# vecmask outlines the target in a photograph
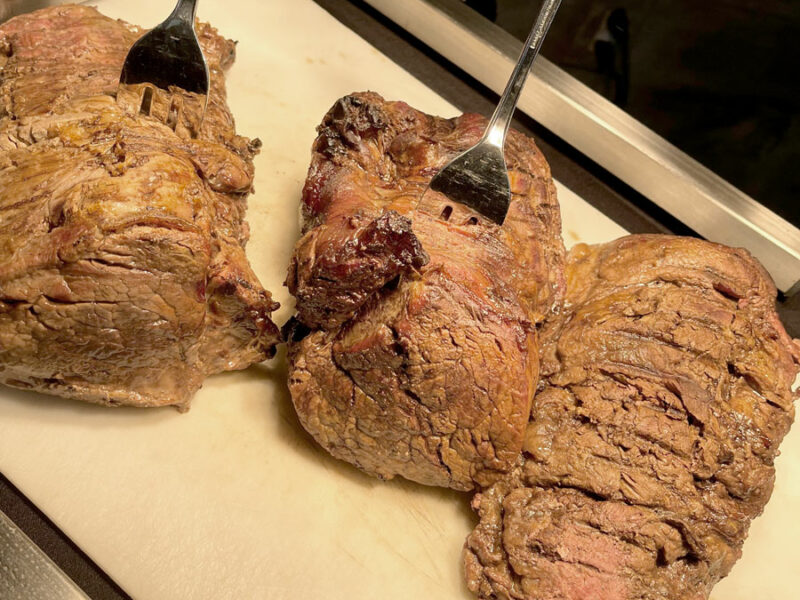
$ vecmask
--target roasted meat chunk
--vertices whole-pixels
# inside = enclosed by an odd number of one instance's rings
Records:
[[[269,314],[277,307],[251,270],[243,250],[249,233],[244,218],[253,175],[252,159],[259,143],[236,135],[225,101],[224,71],[233,61],[234,45],[205,24],[198,29],[211,71],[212,88],[205,122],[198,139],[185,139],[154,118],[122,111],[113,98],[125,53],[143,31],[82,6],[63,6],[20,16],[0,25],[0,349],[0,381],[8,385],[105,404],[186,407],[207,374],[245,367],[270,355],[280,335]]]
[[[512,466],[520,451],[538,373],[537,324],[562,301],[564,249],[560,236],[560,214],[548,165],[531,139],[512,131],[506,151],[514,199],[503,227],[481,221],[447,222],[415,209],[432,175],[451,158],[477,141],[487,122],[476,114],[447,119],[428,116],[401,102],[387,102],[375,93],[359,93],[339,99],[321,123],[303,196],[304,235],[295,248],[286,284],[297,300],[297,321],[291,329],[289,386],[301,423],[327,451],[382,479],[399,475],[421,483],[465,490],[487,484]]]
[[[739,557],[751,520],[761,513],[774,487],[774,457],[793,420],[793,382],[797,373],[798,342],[789,339],[774,310],[776,291],[765,270],[746,252],[694,239],[638,234],[597,246],[577,245],[567,256],[567,305],[542,330],[542,384],[535,398],[522,455],[516,467],[503,479],[475,496],[473,503],[481,522],[467,540],[465,556],[468,585],[481,599],[548,600],[703,600]]]

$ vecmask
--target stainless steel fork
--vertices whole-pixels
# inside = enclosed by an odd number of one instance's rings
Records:
[[[119,103],[130,110],[153,116],[163,121],[174,130],[185,127],[190,137],[197,137],[205,114],[209,90],[209,71],[194,28],[197,0],[178,0],[177,5],[166,20],[140,38],[131,48],[126,58],[121,74],[117,97]]]
[[[478,218],[470,211],[461,211],[457,205],[463,205],[500,225],[504,222],[511,200],[510,184],[503,150],[507,132],[525,81],[562,0],[545,0],[508,83],[480,141],[474,146],[453,159],[432,178],[421,199],[417,209],[436,216],[445,221],[477,222]]]

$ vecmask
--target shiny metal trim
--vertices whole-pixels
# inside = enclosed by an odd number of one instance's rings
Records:
[[[780,289],[787,291],[800,280],[800,230],[748,196],[543,57],[539,57],[520,99],[519,108],[561,138],[707,239],[733,246],[744,246],[765,265]],[[521,48],[521,42],[457,0],[365,0],[374,8],[497,93],[501,92]]]
[[[7,600],[88,600],[87,596],[52,561],[0,510],[0,598]]]

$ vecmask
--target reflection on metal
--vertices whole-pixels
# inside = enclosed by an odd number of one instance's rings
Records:
[[[767,267],[780,289],[787,291],[800,280],[800,230],[734,187],[593,91],[545,59],[539,57],[519,102],[520,109],[584,154],[706,238],[729,245],[745,247]],[[366,0],[369,4],[446,58],[496,92],[501,92],[521,48],[522,43],[457,0]]]
[[[87,600],[87,596],[20,530],[16,527],[4,513],[0,511],[0,597],[4,600]]]

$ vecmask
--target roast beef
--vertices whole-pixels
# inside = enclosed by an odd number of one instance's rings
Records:
[[[713,585],[727,574],[739,556],[751,520],[760,514],[772,491],[777,450],[793,419],[792,383],[797,372],[798,343],[787,336],[774,311],[776,291],[767,273],[747,252],[689,238],[639,235],[596,246],[578,245],[567,257],[567,307],[543,329],[542,385],[535,398],[522,456],[511,474],[474,497],[480,523],[467,540],[465,555],[468,586],[481,598],[540,600],[699,600],[707,598]]]
[[[297,302],[297,321],[291,329],[289,387],[301,423],[327,451],[382,479],[399,475],[418,482],[465,490],[488,483],[512,467],[520,451],[538,374],[537,324],[562,301],[564,248],[560,236],[560,215],[549,167],[532,140],[512,130],[506,150],[513,197],[507,219],[502,227],[479,220],[443,220],[416,207],[430,179],[447,161],[476,142],[485,128],[486,119],[472,113],[448,120],[424,114],[401,102],[388,102],[375,93],[357,93],[338,100],[320,124],[302,200],[304,228],[291,262],[287,283]]]
[[[243,247],[249,235],[244,215],[253,177],[252,159],[260,143],[235,135],[233,120],[225,104],[224,71],[233,61],[235,45],[204,24],[197,31],[210,66],[212,87],[205,121],[198,139],[183,138],[156,119],[122,111],[114,101],[121,66],[128,49],[144,31],[123,22],[111,20],[89,7],[67,6],[46,9],[12,19],[0,27],[0,380],[5,384],[105,404],[186,406],[206,375],[224,370],[243,368],[270,355],[279,336],[269,314],[277,307],[248,266]]]

